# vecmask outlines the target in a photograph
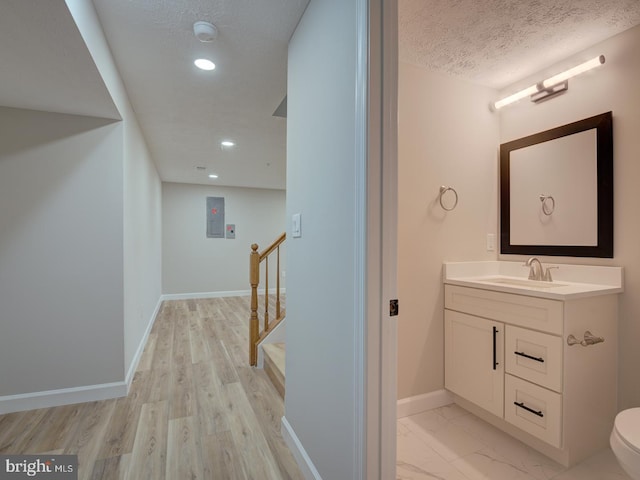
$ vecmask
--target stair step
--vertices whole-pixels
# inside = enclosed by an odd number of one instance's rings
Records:
[[[285,390],[285,343],[271,343],[262,346],[264,355],[264,369],[267,374],[282,397],[284,398]]]

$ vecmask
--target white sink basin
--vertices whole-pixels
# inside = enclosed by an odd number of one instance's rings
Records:
[[[495,284],[502,284],[512,286],[547,289],[567,286],[567,284],[555,282],[551,282],[505,277],[490,277],[486,278],[477,279],[477,281]]]

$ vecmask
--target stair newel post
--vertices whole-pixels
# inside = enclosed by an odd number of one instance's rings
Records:
[[[260,257],[257,244],[252,244],[251,247],[252,251],[250,254],[250,274],[251,296],[251,306],[249,337],[250,343],[250,365],[253,366],[257,365],[257,351],[256,346],[259,336],[258,302],[258,294],[257,290],[259,282],[260,273],[259,272]]]
[[[276,318],[280,318],[281,313],[280,308],[281,308],[280,301],[280,245],[277,248],[277,257],[276,280]]]

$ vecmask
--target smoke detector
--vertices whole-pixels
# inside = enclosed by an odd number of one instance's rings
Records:
[[[217,29],[214,25],[209,22],[203,21],[198,21],[194,23],[193,28],[196,38],[202,42],[212,42],[217,36]]]

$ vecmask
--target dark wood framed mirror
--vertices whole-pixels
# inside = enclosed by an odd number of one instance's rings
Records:
[[[505,143],[500,146],[500,254],[513,254],[613,258],[613,145],[612,112],[602,114]]]

